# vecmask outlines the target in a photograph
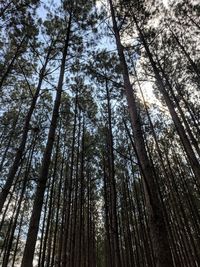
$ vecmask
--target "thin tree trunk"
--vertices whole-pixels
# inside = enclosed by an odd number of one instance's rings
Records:
[[[3,75],[0,80],[0,90],[2,90],[2,87],[9,74],[12,69],[13,65],[19,56],[21,52],[20,51],[21,48],[24,42],[28,40],[28,37],[26,36],[24,36],[21,41],[17,47],[16,51],[4,74]]]
[[[198,80],[199,84],[200,82],[200,71],[195,63],[192,59],[189,54],[186,50],[185,48],[181,43],[179,39],[175,33],[170,29],[171,32],[178,45],[181,49],[181,50],[188,60],[190,64],[197,76]]]
[[[149,217],[150,229],[152,238],[153,248],[156,260],[156,267],[169,267],[173,266],[172,253],[171,255],[170,245],[168,240],[168,236],[161,204],[160,201],[156,183],[155,182],[153,170],[147,155],[144,142],[141,126],[139,115],[137,109],[136,102],[135,98],[133,94],[133,90],[131,85],[127,66],[122,46],[115,16],[114,8],[111,0],[109,0],[114,32],[115,34],[117,48],[121,64],[123,71],[123,75],[124,83],[126,94],[133,130],[137,155],[141,167],[141,171],[143,175],[143,181],[145,186],[145,190],[146,204],[148,209]]]
[[[140,35],[140,37],[145,49],[156,77],[156,79],[159,85],[158,89],[159,89],[162,94],[164,98],[172,118],[183,145],[192,168],[197,180],[200,184],[200,165],[193,150],[185,132],[184,127],[183,127],[179,118],[175,110],[173,103],[170,98],[168,93],[166,90],[158,69],[154,60],[152,54],[146,41],[143,33],[141,29],[138,24],[137,20],[134,14],[133,13],[133,18],[135,22],[138,31]],[[170,86],[169,82],[166,78],[167,85]]]
[[[56,178],[56,174],[58,161],[59,141],[60,143],[60,130],[57,139],[57,141],[55,155],[55,160],[53,168],[53,172],[52,176],[51,185],[50,193],[48,207],[49,205],[49,208],[47,218],[46,230],[43,243],[43,251],[41,259],[41,267],[43,267],[45,266],[46,252],[47,243],[49,235],[49,231],[50,225],[52,218],[53,203],[54,193],[54,186]]]
[[[64,228],[64,232],[62,238],[63,238],[62,247],[62,253],[61,257],[62,257],[61,263],[61,267],[65,267],[67,259],[66,252],[67,254],[67,247],[68,237],[69,225],[70,217],[71,203],[72,187],[72,183],[74,171],[74,161],[75,151],[75,147],[76,135],[75,137],[76,131],[77,118],[78,108],[78,91],[76,92],[75,103],[75,109],[73,130],[72,143],[71,153],[70,170],[69,176],[68,193],[65,200],[64,201],[64,209],[65,217]],[[67,194],[67,189],[66,192]]]
[[[111,266],[109,267],[113,267],[113,261],[111,253],[111,244],[110,231],[109,214],[109,208],[108,191],[108,185],[106,171],[105,163],[105,159],[103,156],[103,184],[104,194],[105,218],[105,228],[106,232],[105,249],[105,253],[106,267]]]
[[[64,160],[65,150],[64,148],[62,156],[62,160],[60,174],[60,178],[58,186],[58,197],[56,207],[56,214],[55,225],[53,241],[52,255],[52,259],[51,262],[50,267],[53,267],[55,263],[56,247],[58,233],[59,219],[60,203],[61,202],[62,182],[64,166]]]
[[[36,137],[34,137],[33,140],[32,148],[30,150],[29,157],[28,157],[26,169],[22,184],[22,189],[19,197],[19,201],[17,203],[16,213],[15,216],[10,234],[9,235],[7,250],[2,264],[2,267],[6,267],[7,266],[9,262],[9,258],[11,251],[14,235],[16,229],[18,217],[19,217],[21,206],[23,200],[26,187],[28,180],[28,175],[30,171],[34,150],[36,143]]]
[[[120,256],[119,239],[118,226],[117,215],[117,202],[116,183],[115,179],[114,160],[113,145],[112,124],[111,106],[110,101],[110,96],[107,78],[106,81],[106,94],[107,100],[108,120],[108,140],[109,156],[108,154],[109,160],[109,174],[111,193],[111,199],[112,219],[112,233],[114,240],[114,254],[116,265],[116,267],[121,267],[121,260]]]
[[[30,222],[25,248],[22,261],[21,267],[33,267],[32,263],[34,255],[35,245],[36,243],[39,226],[40,217],[43,203],[44,194],[46,187],[46,182],[47,182],[50,163],[53,146],[56,130],[59,113],[59,111],[61,100],[62,91],[65,68],[65,64],[69,45],[69,39],[70,35],[71,27],[72,14],[70,13],[68,24],[67,32],[64,46],[59,78],[57,89],[56,98],[54,104],[53,112],[46,147],[44,154],[40,173],[36,190],[36,193],[31,217]]]
[[[38,85],[35,93],[32,99],[31,105],[25,118],[25,120],[22,132],[22,136],[20,142],[20,144],[15,155],[13,163],[9,171],[6,182],[0,194],[0,213],[1,213],[3,206],[5,202],[10,189],[13,183],[16,174],[20,165],[23,155],[25,149],[26,143],[28,136],[28,132],[30,127],[30,123],[39,95],[44,77],[45,73],[46,67],[48,63],[51,50],[51,47],[50,47],[46,57],[45,62],[40,72]]]
[[[10,147],[11,142],[13,138],[13,136],[15,132],[19,116],[20,112],[20,109],[16,117],[13,122],[12,127],[12,129],[9,135],[8,140],[5,151],[4,152],[2,156],[1,162],[0,165],[0,174],[3,168],[4,163],[7,155],[7,153]]]

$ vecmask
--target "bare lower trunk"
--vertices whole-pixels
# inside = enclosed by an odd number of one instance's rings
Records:
[[[113,5],[111,0],[109,0],[111,13],[113,24],[113,28],[115,35],[117,48],[123,72],[124,85],[132,124],[135,143],[136,150],[141,169],[143,176],[143,181],[145,189],[146,204],[148,209],[150,230],[152,239],[153,248],[156,260],[156,266],[163,267],[169,267],[173,266],[173,262],[165,223],[164,216],[161,205],[157,188],[155,181],[154,173],[146,152],[145,145],[143,137],[139,115],[137,110],[135,98],[133,94],[133,90],[130,82],[128,70],[124,55],[123,49],[120,38],[119,32],[116,21],[115,16]]]
[[[32,267],[32,264],[37,237],[39,226],[40,217],[43,204],[43,200],[46,187],[46,183],[48,178],[48,174],[50,163],[53,146],[57,124],[61,99],[63,81],[64,77],[65,68],[65,64],[69,43],[70,30],[71,26],[71,14],[70,14],[67,31],[65,43],[63,51],[62,64],[61,62],[60,74],[57,89],[56,98],[54,104],[53,112],[48,137],[47,143],[43,158],[42,165],[39,178],[38,177],[38,182],[36,190],[35,201],[34,199],[33,209],[31,217],[30,222],[25,248],[23,257],[21,267]]]
[[[139,27],[138,22],[134,14],[133,13],[133,18],[140,36],[141,41],[144,46],[146,52],[154,72],[156,80],[157,80],[158,84],[158,88],[161,93],[163,96],[171,116],[177,131],[179,135],[189,161],[196,178],[199,184],[200,184],[200,165],[198,161],[188,138],[185,132],[185,130],[176,112],[173,102],[172,102],[166,89],[158,68],[150,50],[147,42],[146,42],[144,34],[141,28]],[[163,73],[168,88],[170,88],[170,84],[164,72]]]
[[[50,52],[50,48],[43,67],[40,73],[38,85],[35,93],[32,100],[31,105],[25,118],[20,144],[15,155],[13,163],[9,171],[6,182],[0,194],[0,214],[1,212],[4,204],[6,200],[7,196],[15,178],[15,176],[19,168],[22,158],[25,149],[26,143],[28,136],[28,132],[30,127],[30,123],[32,116],[33,112],[34,112],[37,101],[41,88],[46,68],[49,58]]]

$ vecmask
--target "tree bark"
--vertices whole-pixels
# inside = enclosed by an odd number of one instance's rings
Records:
[[[169,267],[173,266],[172,256],[168,239],[168,235],[165,223],[164,215],[162,209],[156,184],[153,170],[149,160],[147,154],[143,137],[140,120],[132,87],[130,81],[127,64],[125,58],[117,24],[115,16],[114,8],[111,0],[109,0],[111,13],[117,48],[123,72],[124,85],[132,124],[136,150],[138,159],[140,163],[141,171],[143,175],[143,181],[145,188],[146,205],[147,205],[149,216],[150,230],[152,238],[153,248],[155,256],[156,262],[156,267]]]
[[[65,65],[69,44],[69,40],[71,29],[71,25],[72,15],[70,12],[69,18],[67,32],[64,46],[59,78],[57,89],[56,98],[54,104],[53,112],[47,141],[46,148],[44,153],[43,158],[40,174],[38,181],[34,203],[27,237],[25,248],[22,261],[21,267],[33,267],[32,263],[34,255],[35,245],[36,243],[39,226],[40,217],[42,208],[44,195],[46,187],[46,183],[48,178],[48,174],[50,163],[53,146],[58,119],[61,100],[62,91],[64,76],[65,69]]]
[[[45,62],[40,72],[38,85],[36,89],[36,91],[32,99],[31,105],[25,118],[25,120],[22,132],[22,136],[20,142],[20,144],[18,148],[12,165],[9,171],[6,182],[0,194],[0,214],[1,212],[4,204],[6,200],[7,196],[15,178],[15,176],[18,170],[25,149],[26,143],[28,137],[28,133],[30,126],[30,122],[38,99],[42,84],[45,73],[46,67],[48,63],[51,49],[51,47],[50,47],[46,57]]]
[[[154,60],[152,54],[146,41],[143,32],[139,26],[136,18],[134,14],[133,13],[133,18],[135,22],[136,26],[137,29],[140,35],[141,40],[147,54],[152,67],[155,74],[155,76],[159,86],[158,87],[159,91],[161,92],[163,96],[170,113],[170,114],[175,125],[177,131],[179,135],[184,148],[192,168],[195,175],[200,185],[200,165],[198,161],[190,143],[185,132],[185,130],[175,110],[174,104],[173,103],[170,98],[168,93],[166,90],[161,76]],[[170,87],[170,85],[168,79],[166,79],[167,86]]]

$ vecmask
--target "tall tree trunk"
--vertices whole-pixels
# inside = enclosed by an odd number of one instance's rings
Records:
[[[21,267],[33,267],[32,263],[34,255],[35,245],[36,243],[39,226],[40,217],[43,204],[44,193],[46,188],[46,183],[48,178],[48,174],[50,163],[53,146],[57,124],[59,114],[59,110],[61,101],[62,90],[64,77],[66,59],[69,45],[69,39],[70,35],[71,27],[72,14],[70,13],[68,24],[67,32],[64,46],[59,78],[56,95],[51,122],[45,151],[43,157],[42,164],[38,181],[33,207],[26,243],[22,261]]]
[[[152,167],[148,158],[143,137],[141,125],[135,98],[133,94],[133,90],[131,85],[127,66],[125,58],[117,24],[113,5],[112,0],[109,0],[114,32],[116,41],[117,48],[123,72],[124,85],[132,124],[136,150],[138,159],[140,163],[141,171],[143,175],[143,181],[145,188],[146,205],[147,205],[149,216],[150,229],[152,238],[153,248],[156,260],[156,267],[169,267],[173,266],[172,256],[168,239],[168,235],[165,223],[164,215],[162,210],[162,206],[160,202],[159,195],[155,181],[154,173]]]
[[[62,159],[60,173],[60,177],[58,185],[58,190],[57,188],[58,194],[57,192],[58,196],[56,206],[55,225],[53,241],[52,256],[52,258],[51,262],[50,267],[53,267],[55,263],[56,251],[56,247],[58,236],[59,218],[60,209],[61,199],[62,186],[62,182],[64,167],[65,160],[64,159],[65,151],[65,147],[62,154]]]
[[[22,132],[22,136],[20,142],[20,144],[18,148],[12,165],[9,171],[5,185],[4,185],[1,193],[0,194],[0,213],[1,213],[3,206],[5,202],[10,189],[13,183],[16,174],[20,165],[23,155],[25,149],[26,143],[28,136],[28,132],[30,127],[30,123],[39,95],[44,77],[45,75],[46,67],[48,63],[51,50],[51,47],[50,47],[46,57],[45,62],[40,72],[38,86],[37,85],[36,91],[32,99],[31,105],[25,118],[25,120]]]
[[[0,174],[3,168],[4,164],[8,151],[10,147],[11,142],[13,138],[13,136],[15,132],[18,120],[20,114],[20,110],[19,110],[17,115],[12,124],[12,128],[10,133],[9,134],[8,140],[5,151],[4,152],[2,156],[2,158],[0,164]]]
[[[75,184],[74,203],[73,217],[74,217],[73,221],[72,238],[72,249],[71,253],[72,259],[72,264],[71,262],[72,267],[76,267],[76,258],[75,256],[77,244],[77,226],[78,208],[78,203],[79,197],[78,197],[79,179],[80,178],[79,167],[80,143],[81,125],[81,119],[79,114],[79,122],[78,126],[77,143],[76,168]]]
[[[103,156],[103,187],[104,195],[105,219],[105,229],[106,233],[105,248],[105,261],[106,267],[111,266],[109,267],[113,267],[113,259],[111,253],[112,255],[111,242],[110,231],[109,214],[109,208],[108,187],[108,183],[107,179],[105,158]]]
[[[195,147],[196,151],[200,157],[200,150],[199,145],[193,134],[185,116],[177,98],[175,94],[171,84],[168,76],[165,72],[161,65],[157,56],[156,55],[157,59],[158,65],[162,73],[164,78],[165,78],[169,91],[171,94],[175,102],[177,108],[179,112],[184,124],[188,134],[194,147]],[[181,124],[181,122],[179,119],[178,123]],[[174,122],[176,121],[173,118]],[[183,137],[182,138],[183,140]]]
[[[57,137],[56,149],[55,154],[55,159],[53,168],[53,172],[52,176],[50,193],[48,206],[49,206],[48,214],[47,217],[46,230],[43,243],[43,251],[41,259],[41,267],[43,267],[45,266],[46,254],[47,241],[50,241],[48,240],[49,236],[49,231],[52,218],[53,203],[54,195],[54,191],[56,176],[58,161],[59,144],[60,140],[60,130],[59,128],[59,133]]]
[[[198,79],[199,84],[200,82],[200,71],[196,64],[195,63],[192,59],[189,54],[185,48],[181,43],[179,39],[175,33],[170,29],[171,32],[173,36],[176,41],[182,52],[185,56],[189,62],[191,66],[196,74]]]
[[[161,76],[158,69],[148,45],[145,39],[144,34],[141,28],[139,27],[138,22],[134,14],[133,13],[133,18],[135,22],[136,26],[137,29],[140,35],[140,38],[144,47],[152,67],[155,74],[155,76],[159,86],[158,87],[159,91],[161,92],[163,96],[170,113],[176,128],[181,140],[194,173],[200,185],[200,165],[198,161],[190,143],[185,132],[185,130],[175,110],[174,104],[173,103],[170,98],[168,93],[165,88],[165,84],[164,84]],[[169,87],[170,87],[169,81],[166,78],[166,82]]]
[[[114,254],[116,265],[116,267],[121,267],[121,260],[120,256],[119,239],[118,226],[117,211],[117,202],[116,183],[115,178],[114,159],[113,144],[112,123],[111,107],[110,98],[110,94],[108,86],[108,81],[106,77],[106,92],[107,102],[108,122],[108,141],[109,155],[108,153],[109,161],[109,176],[111,192],[111,199],[112,219],[111,217],[112,223],[112,233],[114,240]]]
[[[30,170],[33,156],[34,150],[36,143],[36,137],[33,137],[33,143],[31,146],[29,156],[27,161],[25,174],[23,179],[22,182],[22,189],[19,196],[19,200],[17,203],[17,205],[15,217],[13,222],[11,231],[9,235],[7,250],[2,264],[2,267],[4,267],[8,266],[10,254],[11,254],[11,250],[13,242],[14,234],[16,229],[18,218],[20,214],[20,211],[26,188],[27,183],[28,181],[28,177]]]
[[[66,265],[67,257],[66,252],[67,254],[67,247],[68,235],[70,216],[71,204],[72,186],[74,170],[74,163],[75,151],[75,147],[76,135],[75,137],[76,131],[77,122],[78,106],[78,90],[76,93],[75,102],[74,121],[72,137],[71,156],[70,165],[69,178],[68,191],[68,195],[64,196],[65,197],[64,202],[64,210],[63,210],[65,218],[63,234],[62,239],[63,237],[62,248],[62,254],[61,267],[65,267]],[[67,188],[66,190],[66,195],[67,193]]]
[[[22,39],[20,43],[18,45],[15,53],[8,66],[5,72],[2,76],[0,80],[0,90],[2,90],[2,87],[10,72],[11,71],[14,64],[18,57],[20,56],[21,52],[20,50],[25,41],[27,42],[28,38],[26,35],[22,38]]]

